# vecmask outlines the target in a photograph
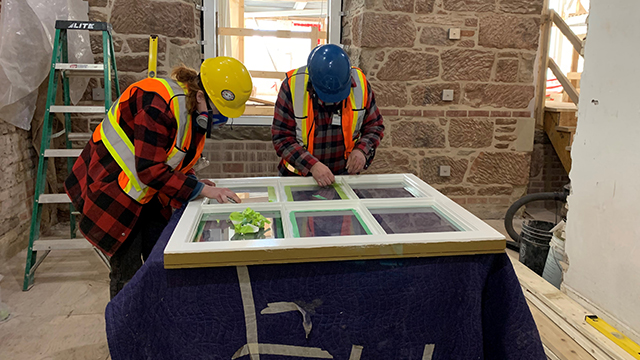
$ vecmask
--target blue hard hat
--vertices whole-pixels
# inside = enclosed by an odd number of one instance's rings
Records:
[[[347,98],[350,94],[352,81],[351,78],[351,65],[349,57],[343,49],[336,45],[332,44],[326,44],[313,49],[308,58],[307,65],[311,83],[318,96],[323,102],[332,103],[337,103]]]

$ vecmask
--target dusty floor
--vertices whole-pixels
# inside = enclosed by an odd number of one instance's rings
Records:
[[[13,360],[31,359],[66,360],[104,360],[109,358],[105,329],[104,311],[109,299],[107,268],[92,250],[52,251],[37,271],[35,286],[28,292],[21,291],[26,255],[26,250],[4,264],[0,264],[0,273],[5,276],[0,284],[2,300],[9,306],[12,314],[8,321],[0,323],[0,359]]]
[[[37,360],[41,359],[54,360],[108,360],[109,356],[105,330],[104,311],[109,299],[108,282],[108,270],[97,255],[91,250],[53,251],[37,270],[35,286],[28,292],[21,292],[26,250],[4,264],[0,264],[0,274],[5,275],[0,285],[1,291],[0,300],[9,305],[12,315],[10,319],[0,324],[0,359],[15,360]],[[554,214],[543,210],[530,213],[537,219],[554,219]],[[506,234],[503,220],[486,221],[499,231]],[[516,220],[513,225],[519,231],[522,220]]]

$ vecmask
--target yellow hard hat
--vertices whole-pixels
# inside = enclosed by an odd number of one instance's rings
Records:
[[[252,79],[249,72],[241,62],[234,58],[221,56],[207,59],[201,64],[200,73],[201,80],[205,91],[210,99],[222,115],[231,118],[236,118],[241,116],[245,110],[245,104],[248,100],[252,91],[253,87]]]

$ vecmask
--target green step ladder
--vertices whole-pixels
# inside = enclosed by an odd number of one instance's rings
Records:
[[[105,255],[82,237],[76,239],[77,229],[75,215],[78,214],[74,209],[67,194],[45,194],[47,159],[59,157],[66,158],[69,172],[82,149],[73,149],[72,142],[87,142],[92,136],[91,132],[83,133],[72,133],[71,114],[106,114],[112,103],[111,84],[115,86],[116,98],[120,95],[112,35],[111,24],[103,22],[73,21],[57,20],[55,26],[55,35],[49,79],[46,105],[35,187],[35,191],[23,287],[23,291],[29,290],[33,285],[35,271],[52,250],[94,249],[108,267],[109,263]],[[103,64],[81,64],[68,62],[68,30],[102,31]],[[70,237],[65,239],[40,239],[40,229],[43,204],[69,204],[70,218]],[[69,87],[69,77],[102,77],[104,81],[104,106],[71,106]],[[56,113],[65,113],[65,123],[63,131],[52,134],[52,123]],[[50,149],[51,139],[65,135],[66,149]],[[55,104],[59,78],[62,82],[63,94],[63,105]],[[39,259],[37,255],[39,251],[43,252]]]

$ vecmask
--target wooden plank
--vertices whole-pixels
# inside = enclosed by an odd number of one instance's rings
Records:
[[[238,36],[242,37],[247,36],[262,36],[266,37],[289,38],[294,38],[311,39],[313,35],[311,32],[302,32],[283,30],[257,30],[245,28],[239,28],[220,27],[218,30],[218,35],[229,36]],[[326,31],[318,31],[318,38],[322,39],[326,39],[327,34]]]
[[[552,17],[553,21],[558,28],[566,38],[570,41],[574,48],[580,55],[584,56],[583,43],[582,39],[579,38],[570,28],[562,18],[562,17],[557,14],[554,10],[549,10],[554,14]]]
[[[244,10],[244,0],[238,0],[238,15],[237,13],[239,27],[243,28],[245,27]],[[245,50],[244,48],[245,46],[244,37],[239,37],[238,40],[238,59],[242,62],[244,62],[244,54]]]
[[[543,343],[558,359],[565,360],[594,360],[594,357],[592,356],[552,321],[539,309],[529,301],[528,302],[530,310],[535,321]]]
[[[267,116],[273,116],[274,114],[274,107],[272,106],[258,105],[247,105],[245,110],[244,115]]]
[[[273,106],[275,105],[275,103],[267,100],[265,100],[258,98],[254,97],[250,97],[249,100],[250,101],[266,105]]]
[[[572,72],[574,71],[567,73],[567,78],[570,80],[574,81],[576,80],[580,80],[581,78],[582,73],[580,72]]]
[[[570,152],[566,152],[566,147],[571,145],[571,133],[559,132],[556,129],[556,124],[557,120],[553,117],[559,114],[550,113],[546,113],[544,120],[544,129],[550,140],[567,173],[570,172],[572,161]]]
[[[562,84],[564,91],[566,91],[572,101],[577,105],[579,104],[579,94],[573,86],[553,59],[549,58],[548,65],[559,82]]]
[[[315,27],[311,27],[311,42],[310,47],[312,51],[318,44],[319,36],[319,29]]]
[[[278,79],[282,80],[286,77],[286,73],[284,72],[272,71],[263,71],[251,70],[249,71],[252,77],[257,78],[261,78]]]
[[[542,49],[540,57],[540,62],[538,72],[538,81],[536,89],[536,105],[535,109],[536,121],[536,125],[543,126],[546,95],[546,86],[550,41],[550,36],[552,25],[551,13],[547,10],[546,10],[542,17],[541,38],[540,42]],[[543,10],[544,9],[548,9],[548,0],[544,0]]]
[[[515,259],[512,259],[512,264],[522,287],[526,298],[576,342],[591,355],[598,359],[634,360],[633,356],[626,352],[605,336],[587,323],[584,319],[586,315],[592,315],[587,310],[542,278]]]

